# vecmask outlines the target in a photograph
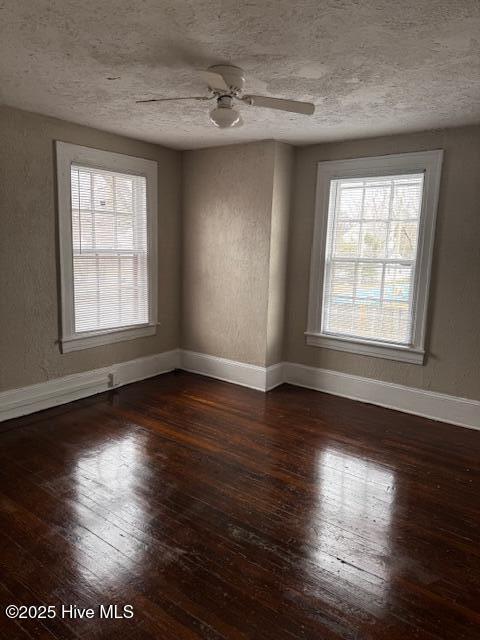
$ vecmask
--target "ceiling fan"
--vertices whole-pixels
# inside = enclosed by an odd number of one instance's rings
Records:
[[[200,72],[208,87],[208,95],[204,96],[173,97],[165,98],[155,98],[135,101],[139,103],[145,103],[180,100],[188,100],[207,101],[216,99],[216,106],[210,112],[210,121],[219,128],[239,127],[243,122],[239,111],[234,108],[235,100],[251,106],[268,108],[306,115],[312,115],[316,107],[311,103],[248,94],[244,94],[245,77],[244,72],[241,68],[227,65],[216,65],[210,67],[205,71]]]

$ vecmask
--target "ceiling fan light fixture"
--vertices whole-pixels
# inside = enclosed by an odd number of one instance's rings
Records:
[[[229,128],[242,125],[242,121],[240,113],[235,109],[230,107],[222,106],[218,106],[209,112],[210,120],[216,127],[223,128]]]

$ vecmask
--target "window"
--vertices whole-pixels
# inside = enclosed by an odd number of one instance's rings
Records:
[[[319,163],[318,168],[316,215],[312,253],[307,344],[368,355],[422,364],[424,359],[425,325],[429,279],[442,156],[442,151],[427,152]]]
[[[155,334],[157,321],[156,246],[157,195],[156,191],[157,167],[155,162],[57,142],[57,164],[62,300],[62,351],[65,352]]]

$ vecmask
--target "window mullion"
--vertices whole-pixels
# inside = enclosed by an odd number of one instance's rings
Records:
[[[390,182],[390,186],[388,210],[385,244],[385,248],[384,259],[388,258],[389,252],[389,243],[391,226],[394,194],[394,181],[393,178]],[[385,261],[382,264],[382,269],[380,293],[380,310],[379,323],[383,322],[384,305],[385,297],[385,283],[386,269],[387,267]],[[378,328],[380,331],[380,326]]]

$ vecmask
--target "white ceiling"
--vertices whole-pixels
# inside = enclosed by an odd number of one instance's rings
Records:
[[[0,3],[0,102],[6,104],[177,148],[186,149],[270,138],[301,144],[480,122],[480,0],[145,0],[141,1],[123,0],[7,0]],[[135,99],[203,94],[204,86],[195,71],[223,61],[245,68],[248,92],[313,101],[318,108],[313,118],[241,105],[244,127],[219,131],[208,123],[209,103],[191,102],[135,105]]]

